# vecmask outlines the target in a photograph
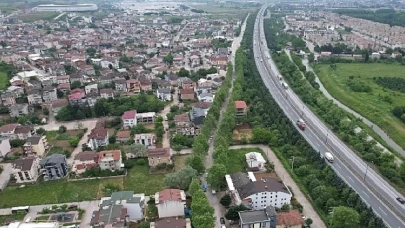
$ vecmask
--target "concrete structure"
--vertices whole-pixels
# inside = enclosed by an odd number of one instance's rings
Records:
[[[101,198],[100,203],[100,207],[103,207],[115,205],[121,205],[127,209],[127,214],[130,221],[136,221],[140,220],[144,218],[145,198],[145,194],[134,194],[133,191],[121,191],[119,192],[113,192],[111,196],[112,197],[105,197]]]
[[[43,170],[44,176],[44,180],[54,180],[59,179],[65,177],[68,173],[68,168],[67,164],[66,157],[65,155],[57,154],[53,154],[41,160],[39,164]]]
[[[251,152],[246,154],[245,153],[246,162],[248,166],[249,169],[256,169],[261,170],[265,168],[265,165],[266,161],[263,157],[261,153],[255,152]]]
[[[35,9],[35,10],[40,11],[47,11],[66,12],[79,12],[92,11],[96,11],[98,10],[98,6],[95,4],[83,4],[65,5],[45,4],[43,5],[38,5]]]
[[[49,222],[43,223],[45,222],[35,223],[34,223],[16,222],[13,222],[8,225],[4,226],[1,226],[0,228],[59,228],[60,226],[58,222]]]
[[[159,90],[158,88],[156,95],[159,100],[164,101],[170,101],[172,100],[172,96],[171,91],[169,88],[160,88]]]
[[[186,206],[186,196],[184,191],[179,189],[165,189],[155,194],[155,202],[156,206],[158,209],[159,218],[171,217],[178,216],[184,216],[184,210]]]
[[[154,148],[156,141],[156,135],[152,133],[144,133],[140,134],[135,134],[134,139],[136,144],[141,144],[149,148]]]
[[[103,227],[108,228],[106,227],[113,228],[119,228],[117,227],[127,228],[127,227],[129,220],[127,216],[127,208],[120,204],[113,204],[111,205],[100,205],[100,209],[98,211],[94,211],[91,219],[90,226],[94,228],[99,228]]]
[[[155,122],[156,118],[156,113],[154,112],[148,112],[144,113],[137,113],[136,116],[136,121],[137,123],[150,124]]]
[[[119,150],[109,150],[105,151],[102,151],[98,153],[98,163],[101,170],[109,170],[113,171],[115,170],[119,170],[124,167],[124,164],[122,162],[121,151]]]
[[[46,136],[32,136],[28,138],[27,139],[27,140],[23,147],[24,154],[28,156],[31,155],[36,155],[42,157],[45,155],[46,149],[48,149],[49,148]]]
[[[227,183],[229,192],[235,204],[238,205],[242,204],[249,208],[256,210],[266,208],[267,206],[271,206],[276,208],[280,208],[286,204],[290,204],[292,194],[282,181],[274,178],[262,178],[261,180],[257,180],[252,172],[248,172],[247,174],[243,173],[237,173],[230,175],[225,176]]]
[[[40,169],[39,162],[39,158],[37,157],[29,157],[27,158],[23,158],[15,160],[12,165],[12,171],[11,173],[18,184],[19,183],[36,182],[39,175],[39,167]]]
[[[242,228],[249,228],[253,227],[254,228],[258,227],[263,228],[276,228],[277,220],[277,213],[274,208],[274,207],[269,206],[265,208],[266,209],[247,211],[243,211],[239,212],[240,221],[239,222],[239,227]]]
[[[15,104],[9,107],[9,112],[11,117],[19,117],[27,115],[29,112],[28,108],[28,104]]]

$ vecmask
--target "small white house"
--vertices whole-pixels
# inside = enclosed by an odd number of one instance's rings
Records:
[[[246,161],[249,168],[252,169],[258,168],[259,169],[264,169],[264,168],[266,161],[263,157],[261,153],[255,152],[251,152],[246,154],[245,155]]]
[[[155,194],[155,203],[158,209],[159,218],[171,217],[180,216],[184,216],[184,210],[186,206],[186,196],[184,191],[179,189],[165,189]]]

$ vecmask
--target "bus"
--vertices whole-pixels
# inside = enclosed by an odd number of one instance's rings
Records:
[[[12,214],[25,214],[29,212],[29,208],[31,207],[27,206],[22,206],[20,207],[12,207],[11,210]]]

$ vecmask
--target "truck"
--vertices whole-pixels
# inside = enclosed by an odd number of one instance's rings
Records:
[[[305,130],[306,126],[306,124],[304,120],[300,118],[301,119],[298,119],[296,123],[297,125],[301,130]]]
[[[331,163],[333,163],[334,157],[333,159],[333,155],[329,152],[326,152],[325,155],[325,159]]]

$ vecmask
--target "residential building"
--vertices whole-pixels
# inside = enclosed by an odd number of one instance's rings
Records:
[[[203,93],[198,95],[197,96],[198,100],[202,102],[207,102],[212,103],[214,99],[214,95],[211,93]]]
[[[116,136],[116,140],[117,142],[124,143],[128,141],[131,137],[131,131],[129,130],[121,130],[117,132]]]
[[[287,228],[285,227],[292,228],[299,228],[303,227],[304,223],[304,220],[298,210],[289,210],[291,211],[278,213],[277,218],[277,223],[276,228]]]
[[[77,154],[74,158],[73,163],[71,170],[71,172],[76,174],[80,174],[84,173],[87,169],[98,167],[98,153],[93,151],[84,151],[86,152],[81,152]]]
[[[64,99],[59,99],[52,102],[52,107],[51,109],[54,116],[56,116],[61,109],[62,108],[68,104],[69,103],[68,100]]]
[[[175,217],[177,218],[167,218],[155,221],[150,223],[150,228],[191,228],[191,222],[189,218],[186,218],[186,219],[179,217],[181,218]]]
[[[108,206],[104,206],[100,205],[100,209],[98,211],[94,211],[92,216],[91,219],[90,226],[94,228],[128,228],[129,221],[127,212],[127,208],[126,208],[122,205],[113,204]]]
[[[114,93],[113,89],[109,88],[104,88],[106,89],[100,89],[100,94],[101,98],[109,99],[110,98],[114,98]]]
[[[57,83],[60,84],[70,84],[70,76],[68,75],[64,75],[62,76],[57,76]]]
[[[12,169],[11,173],[16,181],[16,183],[36,182],[39,176],[39,168],[40,170],[39,162],[40,162],[38,157],[34,156],[32,157],[21,158],[14,161],[12,165]]]
[[[42,159],[39,163],[43,171],[45,181],[59,179],[65,177],[68,173],[68,167],[66,159],[66,156],[61,154],[53,154],[49,156]]]
[[[3,138],[1,139],[0,140],[0,157],[5,157],[11,150],[11,146],[8,138]]]
[[[141,88],[141,90],[146,92],[151,91],[152,91],[152,84],[150,80],[140,80]]]
[[[155,194],[155,202],[156,206],[158,209],[159,218],[162,218],[178,216],[184,216],[184,211],[186,207],[186,196],[184,191],[179,189],[165,189],[161,191],[156,193]]]
[[[176,125],[176,133],[186,135],[198,135],[199,133],[199,128],[196,127],[190,119],[188,113],[186,113],[177,115],[174,117],[174,121]]]
[[[154,112],[149,112],[145,113],[137,113],[136,116],[136,123],[140,123],[147,124],[155,123],[156,117],[156,113]]]
[[[86,95],[85,90],[80,88],[75,88],[77,89],[73,89],[69,95],[68,98],[71,103],[85,103],[86,101]]]
[[[194,126],[198,126],[202,125],[203,121],[205,118],[207,114],[207,110],[201,108],[195,107],[193,106],[190,112],[190,118]]]
[[[98,84],[93,84],[85,86],[85,94],[88,94],[95,90],[96,91],[98,92]]]
[[[15,129],[19,126],[21,126],[18,124],[7,124],[0,127],[0,136],[6,138],[14,139],[18,138],[14,135]]]
[[[195,90],[193,89],[197,86],[196,82],[195,82],[188,78],[184,78],[186,79],[181,80],[181,85],[182,89],[191,89]]]
[[[137,125],[137,115],[136,110],[132,110],[130,111],[126,111],[121,117],[123,124],[123,129],[130,128]]]
[[[42,93],[42,98],[44,102],[48,103],[58,99],[57,96],[57,92],[56,88],[50,87],[45,87],[47,88],[43,88]]]
[[[29,111],[29,105],[25,103],[26,104],[15,104],[11,106],[9,106],[9,112],[11,117],[21,117],[27,115],[28,115]]]
[[[172,164],[172,160],[171,157],[172,157],[171,153],[170,148],[158,148],[154,149],[148,149],[148,162],[150,167],[155,167],[160,164],[164,163],[168,164]]]
[[[35,132],[34,127],[32,126],[24,126],[18,125],[15,129],[14,131],[14,135],[10,138],[12,139],[16,139],[25,140],[29,137],[33,136]]]
[[[195,100],[194,90],[192,89],[181,89],[180,92],[180,99],[183,100]]]
[[[112,197],[105,197],[101,198],[100,207],[103,207],[115,205],[122,205],[127,210],[127,214],[129,221],[138,221],[143,219],[144,217],[145,199],[145,194],[136,194],[135,195],[133,191],[121,191],[117,192],[113,192],[111,196]]]
[[[117,78],[119,79],[114,79],[115,84],[115,88],[116,92],[120,93],[123,92],[127,92],[127,84],[125,79],[123,78]]]
[[[130,79],[126,81],[127,84],[127,88],[128,92],[137,94],[141,92],[141,85],[139,81],[135,79]]]
[[[97,90],[91,90],[90,92],[86,94],[86,98],[87,104],[91,107],[93,107],[101,97],[100,98],[99,91]]]
[[[45,151],[49,148],[46,136],[32,136],[27,138],[26,142],[23,146],[23,150],[25,155],[27,156],[34,155],[41,157],[42,157],[45,155]]]
[[[27,93],[27,97],[28,103],[29,105],[38,104],[42,104],[42,98],[40,89],[32,89],[25,92]]]
[[[250,152],[245,154],[246,161],[247,165],[250,170],[264,170],[266,161],[260,152]]]
[[[156,135],[151,133],[143,133],[139,134],[135,134],[134,139],[136,144],[141,144],[149,148],[154,148],[156,141]]]
[[[162,101],[170,101],[172,100],[172,96],[171,91],[169,88],[162,88],[158,89],[156,94],[158,99]]]
[[[109,144],[108,137],[109,139],[108,129],[101,127],[97,127],[93,129],[92,128],[91,132],[88,137],[89,138],[88,145],[92,150],[96,150],[97,148],[106,146]]]
[[[235,101],[236,116],[246,116],[247,114],[247,105],[245,101]]]
[[[271,206],[276,208],[280,208],[286,204],[290,204],[291,199],[292,195],[290,191],[283,182],[278,179],[269,177],[267,178],[263,178],[260,180],[256,180],[256,178],[252,172],[246,173],[237,173],[230,175],[225,176],[228,187],[229,192],[233,201],[237,205],[242,204],[249,208],[256,210],[266,208],[264,207]]]
[[[276,228],[277,220],[277,213],[274,208],[274,207],[269,206],[265,208],[258,210],[254,210],[242,211],[238,212],[240,218],[239,223],[239,227],[242,228],[260,227],[261,228]]]
[[[123,169],[124,165],[122,161],[121,152],[120,150],[108,150],[106,151],[102,151],[98,153],[98,163],[101,170],[111,170],[111,171]]]

